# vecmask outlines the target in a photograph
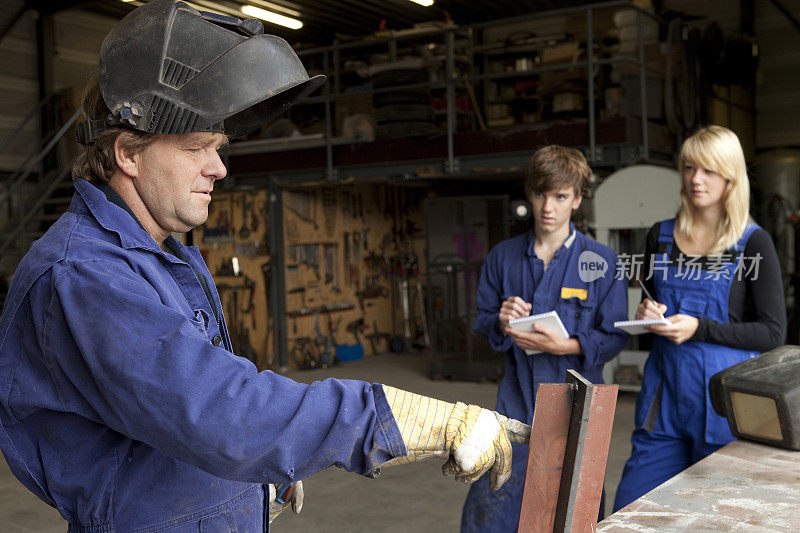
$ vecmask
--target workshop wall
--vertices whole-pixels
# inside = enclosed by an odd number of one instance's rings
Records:
[[[331,347],[336,346],[335,354],[339,359],[346,360],[388,351],[403,331],[403,297],[399,281],[409,281],[409,320],[412,324],[412,338],[421,329],[422,279],[420,273],[424,265],[424,239],[421,189],[386,185],[342,185],[344,186],[287,190],[282,193],[287,331],[290,367],[306,368],[329,363],[333,355]]]
[[[385,185],[345,185],[334,187],[309,187],[283,190],[281,194],[283,234],[283,243],[279,243],[284,259],[285,309],[290,368],[314,367],[332,363],[334,354],[344,360],[389,351],[393,339],[396,347],[411,348],[422,327],[424,248],[422,189]],[[249,358],[261,369],[271,368],[277,363],[275,337],[280,318],[271,316],[268,304],[268,290],[273,261],[269,239],[267,190],[215,193],[206,224],[194,230],[193,237],[214,277],[221,297],[235,353]],[[408,281],[408,318],[412,334],[410,339],[404,339],[402,280]]]
[[[267,191],[245,192],[215,192],[209,208],[209,217],[206,224],[193,230],[193,238],[214,277],[223,307],[235,353],[248,358],[261,369],[270,368],[274,354],[274,335],[273,318],[268,311],[266,276],[272,266],[269,255]]]

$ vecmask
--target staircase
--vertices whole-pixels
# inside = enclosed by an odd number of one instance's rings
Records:
[[[71,171],[73,160],[58,154],[61,141],[80,115],[80,110],[74,112],[59,129],[44,139],[42,148],[27,159],[21,168],[11,174],[0,186],[0,276],[9,284],[17,265],[35,239],[39,238],[68,207],[72,196]],[[52,96],[40,102],[0,145],[0,152],[7,148],[31,118],[39,114],[44,106],[53,105]],[[0,307],[5,299],[2,280],[0,278]],[[63,142],[73,142],[68,138]]]

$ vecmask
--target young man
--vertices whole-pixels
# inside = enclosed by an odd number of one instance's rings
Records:
[[[123,19],[104,41],[100,54],[99,79],[87,89],[78,137],[87,149],[73,167],[76,192],[69,210],[32,247],[15,272],[0,324],[0,447],[15,477],[69,521],[69,532],[266,532],[277,483],[290,484],[333,465],[367,476],[379,467],[434,456],[449,458],[443,470],[469,482],[489,470],[493,486],[500,487],[510,475],[511,442],[525,442],[531,428],[479,407],[442,402],[378,384],[338,379],[304,385],[267,371],[259,373],[247,359],[233,355],[218,293],[197,249],[182,246],[170,233],[187,231],[205,221],[214,184],[227,175],[217,151],[231,137],[254,129],[323,83],[321,78],[309,78],[295,54],[283,40],[264,34],[260,22],[205,14],[175,0],[151,0]],[[303,495],[298,483],[290,500],[298,512]]]
[[[526,234],[504,241],[491,250],[484,263],[477,293],[477,318],[473,329],[486,339],[496,352],[505,352],[506,361],[505,374],[498,391],[497,411],[513,418],[530,422],[533,417],[535,396],[539,383],[563,383],[568,369],[574,369],[594,383],[602,383],[602,366],[617,354],[626,343],[627,334],[613,327],[613,322],[627,319],[627,293],[625,280],[616,278],[617,257],[612,250],[592,240],[576,230],[570,219],[586,192],[591,171],[583,155],[578,150],[557,146],[547,146],[536,151],[525,170],[525,193],[533,207],[534,228]],[[514,446],[513,475],[509,483],[496,492],[490,491],[486,480],[480,480],[470,488],[462,515],[462,532],[494,532],[517,531],[528,453],[527,448]],[[552,311],[557,312],[570,337],[564,340],[553,331],[538,324],[532,332],[521,332],[508,326],[511,319]],[[528,356],[525,350],[539,352]]]

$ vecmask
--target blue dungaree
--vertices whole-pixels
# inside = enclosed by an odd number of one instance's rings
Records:
[[[627,461],[617,492],[614,510],[620,509],[734,439],[730,431],[727,420],[714,412],[707,392],[709,379],[717,372],[747,359],[757,356],[758,352],[736,349],[712,343],[688,341],[677,346],[665,337],[657,335],[645,366],[642,390],[637,399],[631,458]],[[758,226],[750,222],[734,247],[730,262],[715,263],[715,269],[690,268],[687,262],[669,265],[669,257],[674,245],[674,219],[661,222],[658,250],[652,260],[656,299],[667,306],[666,317],[678,313],[723,323],[729,322],[728,307],[731,284],[737,275],[747,241]]]

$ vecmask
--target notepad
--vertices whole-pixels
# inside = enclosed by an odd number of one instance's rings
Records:
[[[645,328],[645,326],[656,325],[660,324],[667,325],[671,325],[671,322],[665,318],[659,318],[657,319],[646,319],[640,320],[620,321],[614,322],[614,327],[621,329],[632,335],[637,335],[651,332]]]
[[[543,325],[556,333],[556,335],[564,339],[568,339],[569,335],[556,311],[552,311],[520,318],[509,321],[509,325],[516,330],[529,332],[533,331],[532,326],[535,323]],[[531,350],[525,350],[526,354],[531,355],[542,352]]]

